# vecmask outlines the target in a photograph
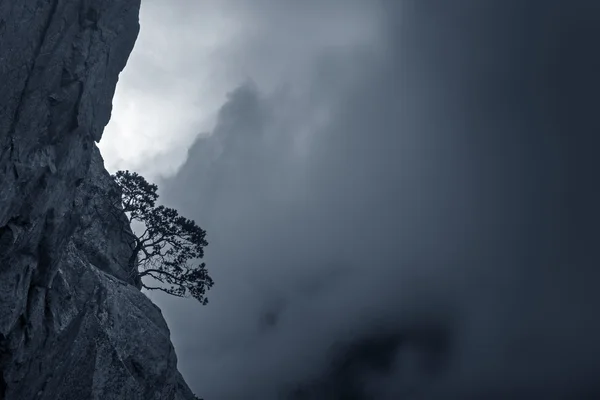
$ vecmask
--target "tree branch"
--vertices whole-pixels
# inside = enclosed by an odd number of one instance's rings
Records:
[[[142,283],[142,287],[148,290],[157,290],[162,291],[170,295],[172,295],[178,297],[183,298],[187,297],[185,293],[181,294],[178,294],[168,290],[168,289],[160,287],[154,287],[148,286]]]
[[[185,282],[185,279],[176,276],[166,271],[151,268],[143,271],[138,276],[143,277],[147,275],[151,276],[156,279],[159,280],[161,279],[157,277],[152,274],[159,274],[167,276],[177,282]],[[177,283],[182,286],[184,286],[180,283]]]

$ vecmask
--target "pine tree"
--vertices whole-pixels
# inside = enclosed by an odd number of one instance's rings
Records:
[[[208,243],[205,238],[206,232],[192,220],[179,215],[175,209],[155,204],[158,197],[156,185],[149,183],[138,173],[127,171],[118,171],[113,178],[121,190],[122,208],[131,225],[135,220],[143,225],[142,233],[133,235],[132,253],[129,262],[131,269],[137,266],[140,279],[148,276],[153,278],[161,284],[157,286],[150,286],[142,281],[142,287],[151,290],[159,290],[178,297],[192,296],[203,304],[207,305],[206,291],[210,289],[214,283],[207,270],[204,262],[198,262],[204,255],[204,248]]]

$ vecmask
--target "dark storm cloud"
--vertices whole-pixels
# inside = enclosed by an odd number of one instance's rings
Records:
[[[388,10],[379,22],[387,33],[381,47],[347,46],[316,55],[303,92],[282,88],[270,92],[249,81],[230,93],[211,136],[198,138],[185,165],[173,179],[162,183],[162,200],[194,219],[208,231],[207,263],[216,282],[209,308],[160,298],[178,350],[181,369],[195,391],[208,399],[271,399],[286,393],[302,398],[395,399],[417,395],[427,399],[500,398],[583,398],[594,394],[600,354],[598,307],[598,192],[595,187],[598,120],[594,117],[600,66],[594,38],[600,35],[600,6],[597,2],[465,1],[371,2]]]

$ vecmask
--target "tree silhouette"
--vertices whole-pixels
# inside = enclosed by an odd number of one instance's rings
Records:
[[[194,221],[179,215],[175,209],[155,205],[158,198],[157,186],[148,182],[141,175],[125,170],[111,175],[121,190],[121,206],[131,225],[135,220],[143,225],[141,234],[132,234],[128,229],[123,231],[132,237],[132,253],[129,259],[129,268],[134,271],[137,265],[140,280],[147,275],[164,284],[160,286],[149,286],[142,282],[142,287],[151,290],[159,290],[178,297],[192,296],[206,306],[207,302],[206,293],[214,284],[206,269],[205,263],[196,261],[204,257],[204,247],[208,244],[205,238],[206,232],[197,225]]]

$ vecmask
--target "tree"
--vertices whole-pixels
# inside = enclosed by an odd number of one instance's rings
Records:
[[[161,283],[165,286],[149,286],[142,281],[142,287],[151,290],[159,290],[178,297],[192,296],[203,304],[207,305],[206,291],[210,289],[214,283],[207,270],[204,262],[197,263],[204,255],[204,248],[208,243],[205,238],[206,232],[193,221],[182,216],[174,209],[155,204],[158,197],[156,185],[148,183],[141,175],[126,170],[118,172],[112,176],[121,191],[121,205],[130,225],[135,221],[142,223],[141,234],[132,234],[129,230],[125,232],[132,236],[132,253],[128,264],[133,271],[137,267],[140,280],[148,275]]]

